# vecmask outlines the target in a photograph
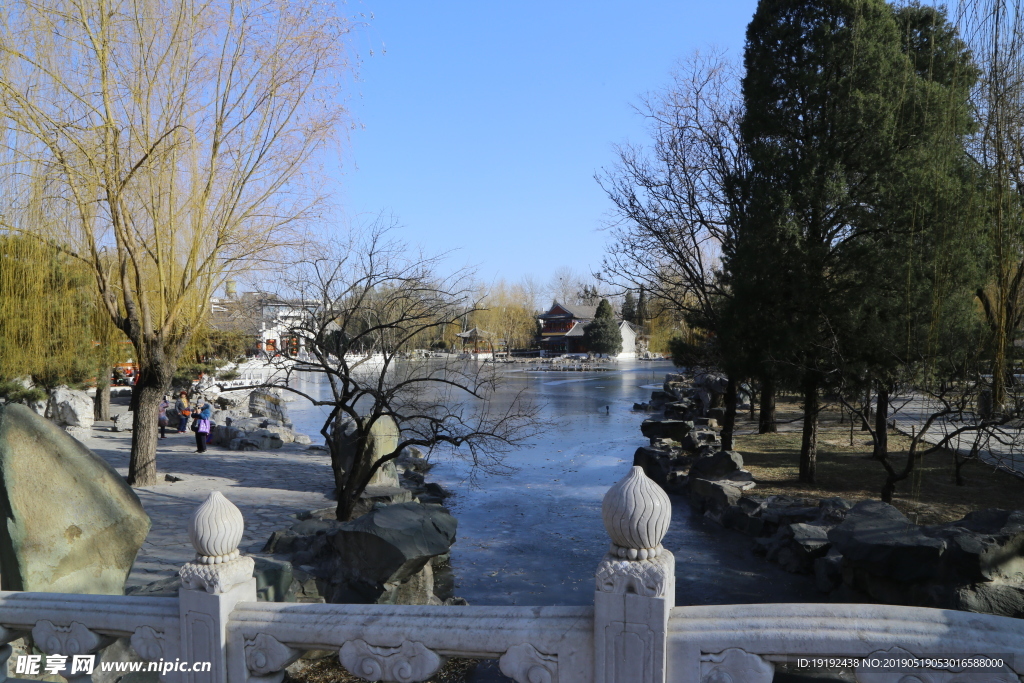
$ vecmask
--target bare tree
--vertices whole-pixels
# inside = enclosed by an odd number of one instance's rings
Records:
[[[562,266],[553,271],[548,283],[547,290],[549,295],[552,299],[569,306],[582,304],[596,306],[599,299],[597,292],[598,281],[589,274],[582,274],[568,266]],[[596,297],[593,303],[587,303]]]
[[[731,222],[738,206],[735,177],[743,161],[738,128],[741,111],[736,68],[719,53],[708,56],[698,54],[681,66],[666,89],[643,100],[637,111],[649,120],[653,145],[651,149],[628,145],[618,149],[618,165],[596,177],[614,204],[618,219],[612,228],[613,241],[602,264],[605,272],[628,287],[645,288],[649,296],[669,304],[693,326],[717,333],[721,304],[727,293],[720,274],[723,248],[731,238]],[[723,445],[730,447],[731,425],[727,414]],[[735,398],[737,378],[730,373],[730,397]],[[734,420],[735,400],[727,407]]]
[[[449,276],[438,275],[439,258],[411,254],[384,229],[376,227],[343,243],[312,249],[296,265],[297,274],[289,277],[288,290],[305,312],[304,319],[290,330],[305,348],[300,351],[286,347],[277,363],[282,371],[275,385],[331,409],[321,431],[329,447],[338,494],[337,519],[350,520],[358,499],[376,472],[408,446],[433,447],[444,443],[472,462],[475,471],[508,472],[503,455],[512,447],[537,434],[544,424],[538,420],[538,409],[519,394],[502,404],[495,393],[502,379],[497,365],[450,359],[419,359],[406,355],[414,339],[436,337],[441,329],[458,324],[463,314],[478,310],[470,272],[461,271]],[[371,439],[375,423],[395,421],[400,435],[395,449],[375,459]],[[298,372],[313,373],[330,387],[326,396],[314,395],[287,381]]]
[[[39,237],[91,266],[101,306],[132,343],[139,365],[129,482],[141,486],[156,483],[156,410],[192,333],[209,313],[209,299],[225,277],[265,251],[315,206],[318,192],[304,189],[315,153],[331,138],[343,112],[336,97],[346,25],[326,4],[278,3],[255,0],[199,2],[163,0],[11,0],[0,11],[0,122],[6,162],[0,177],[7,205],[0,208],[3,229]],[[41,233],[36,214],[52,216],[59,229]]]
[[[995,412],[1001,412],[1006,404],[1006,383],[1013,380],[1010,365],[1013,341],[1024,320],[1024,214],[1021,209],[1024,205],[1024,4],[1019,0],[982,0],[956,3],[957,26],[969,44],[982,72],[972,93],[972,103],[980,123],[978,131],[968,142],[968,149],[984,174],[987,191],[985,211],[990,230],[993,270],[990,285],[977,290],[991,332],[994,355],[992,369],[992,389]]]

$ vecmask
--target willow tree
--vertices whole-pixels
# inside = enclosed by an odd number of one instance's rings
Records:
[[[982,72],[972,92],[972,103],[981,124],[968,149],[984,175],[984,219],[989,231],[990,277],[989,284],[976,290],[991,331],[993,405],[997,413],[1003,413],[1007,381],[1012,380],[1011,359],[1014,340],[1024,321],[1024,169],[1024,3],[1019,0],[978,0],[956,3],[956,20]]]
[[[93,350],[90,320],[90,303],[88,295],[89,271],[60,252],[36,240],[18,236],[0,236],[0,327],[0,394],[8,400],[21,401],[45,399],[45,389],[60,384],[77,384],[91,376],[94,369],[90,361]]]
[[[209,315],[209,299],[225,277],[264,253],[316,205],[316,191],[308,179],[317,152],[331,137],[343,113],[335,95],[343,61],[341,47],[347,24],[324,5],[253,0],[194,2],[187,0],[12,0],[0,8],[0,114],[7,162],[0,180],[5,186],[4,229],[32,234],[89,266],[99,301],[113,322],[131,340],[139,367],[129,482],[141,486],[156,483],[156,411],[193,330]],[[49,231],[39,232],[21,219],[29,200],[21,178],[46,178],[45,211],[55,218]]]

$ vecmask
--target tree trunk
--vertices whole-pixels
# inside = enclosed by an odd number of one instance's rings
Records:
[[[752,378],[750,382],[749,403],[749,419],[752,421],[756,419],[756,406],[758,393],[754,388],[754,383]]]
[[[140,375],[133,389],[132,401],[134,412],[131,456],[127,481],[131,486],[140,487],[155,485],[157,481],[156,450],[159,430],[158,425],[159,406],[166,388],[158,375],[147,368],[140,368]]]
[[[110,382],[112,371],[112,367],[109,363],[103,362],[99,367],[96,384],[96,395],[94,399],[94,419],[98,421],[106,421],[110,420]]]
[[[881,460],[888,455],[888,448],[887,419],[889,404],[889,388],[886,383],[880,381],[878,384],[875,415],[875,440],[873,452],[873,458]]]
[[[331,456],[331,465],[334,476],[337,497],[336,516],[338,520],[349,521],[355,506],[355,499],[351,497],[350,485],[351,475],[356,459],[357,450],[360,454],[365,446],[361,447],[353,424],[344,413],[339,413],[334,422],[333,430],[327,442]]]
[[[763,379],[760,394],[760,404],[758,434],[777,433],[777,427],[775,419],[776,407],[776,400],[775,395],[776,391],[774,379],[770,376],[765,376]]]
[[[728,451],[733,450],[733,439],[737,410],[736,406],[737,400],[737,381],[734,376],[730,375],[727,382],[726,391],[724,396],[725,408],[721,434],[722,442],[722,451]]]
[[[893,476],[889,475],[883,485],[881,492],[881,501],[888,504],[892,504],[893,495],[895,490],[896,482]]]
[[[992,370],[993,385],[992,390],[992,415],[999,415],[1004,412],[1005,394],[1005,378],[1007,366],[1007,334],[1002,330],[1004,324],[1000,323],[1000,333],[997,337],[995,357]]]
[[[871,405],[871,395],[870,382],[866,389],[864,405],[863,418],[861,426],[861,431],[870,431]]]
[[[818,391],[817,382],[809,375],[804,382],[804,414],[802,443],[800,457],[799,482],[815,484],[816,458],[816,451],[818,400]]]

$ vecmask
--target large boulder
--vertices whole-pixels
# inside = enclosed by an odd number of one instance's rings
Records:
[[[649,419],[642,422],[641,427],[641,431],[644,436],[651,439],[670,439],[676,441],[682,441],[690,432],[695,427],[692,422],[680,420],[655,420]]]
[[[399,441],[399,429],[395,421],[387,414],[377,419],[371,427],[366,446],[369,450],[373,462],[392,453],[397,449]],[[340,463],[343,470],[348,472],[356,456],[356,437],[354,423],[350,420],[344,420],[337,424],[332,436],[340,450]],[[398,473],[394,462],[390,461],[379,468],[368,485],[399,487]]]
[[[0,509],[4,510],[4,524],[0,524],[0,587],[6,590],[106,594],[121,594],[137,553],[149,531],[150,521],[135,493],[108,464],[51,422],[22,405],[0,405]]]
[[[731,506],[737,505],[742,497],[742,488],[728,481],[718,480],[712,480],[690,477],[687,483],[687,496],[690,504],[700,512],[710,512],[713,519],[720,521],[723,514]]]
[[[942,526],[922,528],[926,535],[946,541],[946,550],[942,558],[945,576],[968,583],[993,581],[1014,583],[1024,586],[1024,510],[1010,511],[995,509],[986,509],[968,513],[963,519]]]
[[[94,422],[94,407],[93,400],[83,391],[73,390],[66,386],[59,386],[50,394],[46,407],[45,416],[61,427],[79,427],[90,430]]]
[[[391,604],[436,604],[437,600],[432,591],[433,582],[430,559],[448,553],[456,537],[457,520],[439,506],[408,502],[376,507],[365,515],[339,525],[338,529],[329,535],[329,541],[334,553],[331,581],[326,596],[329,602],[345,602]]]
[[[249,396],[249,411],[253,417],[260,417],[269,418],[277,420],[280,424],[291,427],[291,422],[288,416],[287,408],[283,398],[267,391],[255,390]]]
[[[828,539],[848,561],[870,574],[902,582],[915,582],[934,578],[938,574],[939,560],[946,546],[942,540],[926,536],[920,527],[912,523],[896,508],[880,501],[866,500],[858,503],[848,512],[843,522],[828,532]]]
[[[727,476],[742,469],[743,465],[743,459],[741,453],[734,451],[718,451],[695,460],[690,470],[691,476],[707,479],[712,479]]]
[[[259,429],[252,432],[248,432],[242,441],[250,441],[255,442],[257,450],[269,450],[283,447],[283,442],[279,435],[272,432],[266,429]]]

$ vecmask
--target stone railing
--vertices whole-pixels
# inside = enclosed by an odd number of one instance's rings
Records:
[[[777,664],[799,657],[880,658],[968,655],[999,656],[1008,663],[1001,671],[932,669],[903,673],[863,668],[856,673],[860,683],[1019,683],[1024,667],[1024,621],[1002,617],[910,607],[796,604],[675,607],[675,557],[661,546],[671,515],[671,501],[637,466],[605,496],[601,514],[613,544],[597,568],[594,607],[462,607],[257,603],[252,559],[238,554],[243,519],[237,507],[215,492],[194,512],[188,531],[198,556],[179,570],[183,583],[177,598],[168,598],[0,592],[0,672],[11,653],[10,641],[29,635],[39,652],[70,656],[96,653],[120,638],[145,662],[155,662],[168,683],[281,683],[286,667],[308,650],[333,650],[347,670],[369,681],[411,682],[430,678],[450,656],[497,659],[502,673],[520,683],[770,683]],[[210,662],[209,671],[181,671],[177,663]],[[91,683],[88,673],[67,673],[68,681]]]

